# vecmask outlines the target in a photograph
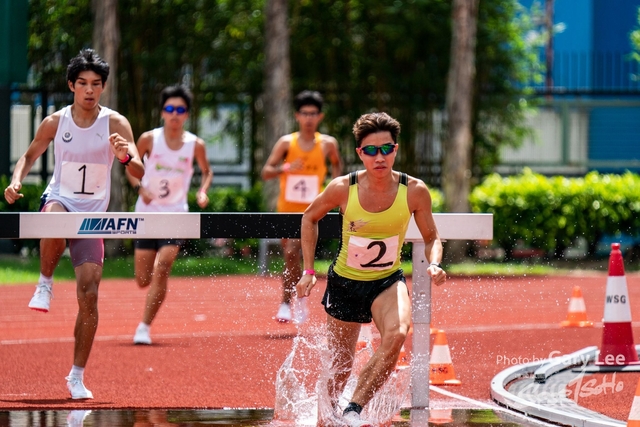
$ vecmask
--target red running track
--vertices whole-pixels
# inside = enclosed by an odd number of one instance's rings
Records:
[[[166,409],[273,408],[275,399],[275,374],[288,353],[297,330],[295,326],[279,324],[272,319],[279,304],[280,280],[276,277],[232,276],[208,278],[171,278],[167,300],[152,327],[153,346],[133,346],[132,335],[141,317],[145,294],[132,280],[106,280],[101,284],[99,304],[100,320],[96,339],[85,375],[85,383],[96,398],[88,401],[74,401],[69,398],[64,379],[72,364],[73,330],[77,308],[74,282],[55,282],[51,312],[44,314],[28,310],[27,305],[34,289],[32,285],[0,286],[0,410],[41,410],[162,408]],[[490,381],[497,373],[513,364],[565,354],[593,345],[601,346],[601,326],[607,275],[595,273],[556,277],[452,277],[445,286],[433,289],[432,325],[446,332],[456,374],[462,385],[445,387],[450,391],[483,402],[490,402]],[[626,421],[638,378],[637,374],[618,374],[618,381],[625,381],[624,392],[595,395],[581,399],[580,404]],[[558,325],[566,316],[572,287],[581,286],[589,319],[596,322],[596,328],[562,328]],[[326,282],[321,277],[318,286],[312,295],[310,325],[323,323],[325,316],[319,301]],[[630,301],[640,301],[640,275],[627,275]],[[460,403],[431,392],[432,407],[460,407]],[[640,319],[640,304],[631,304],[633,319]],[[634,334],[638,338],[638,327],[634,325]]]

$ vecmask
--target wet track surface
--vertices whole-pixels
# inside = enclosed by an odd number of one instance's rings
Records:
[[[131,342],[133,332],[140,319],[145,293],[131,281],[103,281],[100,291],[100,324],[85,376],[85,383],[95,396],[94,401],[70,401],[63,381],[70,368],[73,343],[73,327],[77,308],[74,282],[55,283],[51,313],[45,314],[32,312],[25,307],[33,292],[33,286],[0,286],[0,364],[2,368],[0,389],[0,426],[67,426],[70,411],[89,411],[82,425],[90,426],[209,425],[281,425],[273,420],[275,374],[291,349],[293,339],[299,331],[295,326],[279,324],[272,319],[279,303],[279,278],[241,276],[214,278],[175,278],[170,281],[168,298],[152,328],[153,346],[134,346]],[[489,384],[494,376],[505,368],[528,360],[548,358],[552,354],[566,354],[587,346],[601,344],[601,320],[607,274],[558,277],[453,277],[446,286],[433,289],[432,325],[446,331],[454,366],[462,385],[445,389],[470,401],[430,392],[431,408],[451,411],[451,420],[442,424],[477,425],[480,418],[492,420],[488,424],[528,425],[529,421],[484,406],[497,406],[491,401]],[[626,420],[636,385],[625,385],[625,389],[613,394],[586,397],[580,400],[579,406],[598,411],[596,399],[604,399],[611,416]],[[597,323],[595,328],[562,328],[558,325],[565,318],[572,287],[581,285],[589,317]],[[325,283],[320,279],[317,293],[312,295],[310,324],[323,324],[325,315],[319,303]],[[640,276],[628,277],[630,301],[640,301]],[[631,305],[633,317],[640,320],[640,304]],[[395,425],[407,425],[397,418]],[[238,412],[224,408],[242,408]]]

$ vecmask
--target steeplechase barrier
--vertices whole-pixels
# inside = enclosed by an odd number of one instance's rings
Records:
[[[0,213],[0,239],[83,238],[129,239],[164,238],[196,239],[209,238],[254,238],[265,239],[300,238],[301,214],[263,213],[105,213]],[[429,357],[431,310],[431,283],[426,271],[430,261],[425,258],[425,245],[413,218],[404,239],[412,244],[412,315],[413,329],[411,383],[411,426],[428,426],[429,390]],[[493,240],[493,216],[489,214],[433,214],[441,240]],[[331,212],[319,221],[319,238],[339,238],[341,230],[341,215]]]

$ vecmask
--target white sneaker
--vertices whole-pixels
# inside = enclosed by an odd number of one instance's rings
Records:
[[[308,300],[307,296],[302,298],[298,298],[295,303],[294,310],[294,323],[298,324],[302,324],[308,319],[309,313],[308,304]]]
[[[28,306],[30,309],[47,313],[49,310],[50,305],[50,301],[53,296],[52,290],[52,286],[47,284],[41,283],[37,283],[36,290]]]
[[[147,345],[151,345],[152,342],[150,336],[150,327],[144,323],[140,323],[137,328],[134,335],[133,340],[134,344]]]
[[[373,424],[367,421],[360,419],[360,414],[354,411],[351,411],[344,415],[343,414],[343,419],[349,427],[373,427]]]
[[[68,389],[71,395],[72,399],[93,399],[93,393],[85,387],[81,378],[73,376],[66,377]]]
[[[90,410],[73,410],[68,413],[67,420],[68,427],[84,427],[84,421],[88,415],[93,411]]]
[[[292,320],[291,309],[290,304],[282,302],[280,306],[275,318],[278,322],[285,323],[289,322]]]

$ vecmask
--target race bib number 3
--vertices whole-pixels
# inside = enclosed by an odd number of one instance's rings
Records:
[[[69,198],[80,199],[89,199],[102,200],[107,197],[106,188],[107,190],[107,166],[103,164],[72,162],[63,162],[61,167],[60,190],[61,196]]]
[[[391,268],[396,261],[398,252],[399,236],[396,235],[385,239],[375,240],[362,237],[352,236],[349,238],[349,242],[347,250],[347,266],[360,270],[385,270]]]
[[[160,177],[156,175],[149,180],[149,189],[154,195],[154,203],[161,205],[171,205],[180,202],[184,193],[182,184],[183,180],[182,176],[175,175],[173,176]]]
[[[319,187],[318,176],[314,175],[292,175],[294,174],[286,176],[285,199],[287,202],[300,203],[311,203],[319,193]]]

